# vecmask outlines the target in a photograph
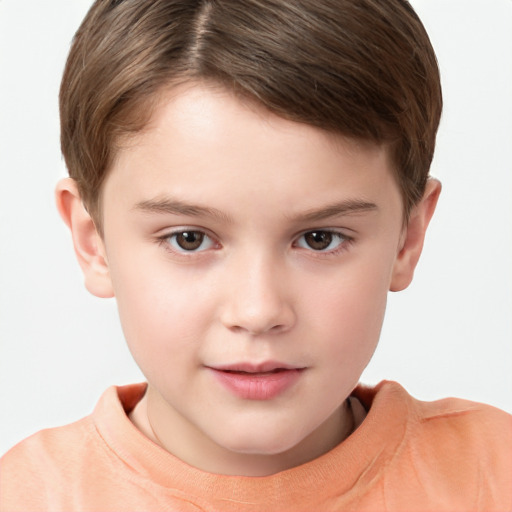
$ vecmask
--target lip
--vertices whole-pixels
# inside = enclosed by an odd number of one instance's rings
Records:
[[[251,400],[270,400],[277,397],[295,384],[299,379],[305,368],[287,365],[282,363],[269,361],[264,363],[256,364],[245,362],[227,365],[223,365],[212,367],[207,367],[213,374],[217,381],[229,391],[240,398]]]

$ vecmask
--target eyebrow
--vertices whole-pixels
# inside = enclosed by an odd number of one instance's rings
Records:
[[[377,211],[379,207],[374,203],[361,200],[345,200],[340,202],[330,204],[320,208],[308,210],[292,218],[298,221],[319,221],[331,218],[355,214],[362,214]]]
[[[159,198],[142,201],[136,204],[133,209],[139,211],[150,213],[180,215],[195,217],[211,217],[224,222],[232,222],[232,218],[228,215],[220,210],[214,208],[202,206],[184,202],[180,200],[171,198]],[[333,203],[323,207],[308,210],[298,215],[289,217],[292,221],[303,222],[319,221],[335,217],[344,216],[354,214],[362,214],[378,210],[378,206],[374,203],[361,200],[344,200],[344,201]]]
[[[142,201],[135,205],[134,210],[150,213],[165,214],[180,215],[194,217],[211,217],[226,222],[231,222],[231,217],[223,212],[215,208],[207,207],[196,205],[171,198],[161,198]]]

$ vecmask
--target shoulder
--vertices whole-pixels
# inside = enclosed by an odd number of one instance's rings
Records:
[[[3,468],[14,467],[21,463],[35,465],[42,463],[47,465],[49,461],[64,456],[68,458],[76,451],[81,451],[94,429],[90,415],[78,421],[64,426],[42,430],[30,436],[17,444],[2,456],[1,460]]]
[[[481,456],[497,452],[501,454],[505,453],[507,448],[512,448],[512,416],[504,411],[488,405],[455,398],[448,398],[430,403],[412,399],[412,422],[417,436],[444,447],[451,446],[464,453],[477,453]],[[509,449],[508,454],[512,453]]]
[[[92,414],[78,421],[65,426],[43,430],[29,437],[12,448],[0,460],[0,511],[61,509],[72,510],[79,491],[99,493],[106,484],[101,476],[111,473],[118,474],[117,458],[105,440],[100,430],[101,423],[116,433],[115,420],[128,422],[123,407],[131,407],[131,401],[135,401],[144,390],[143,386],[135,385],[121,388],[111,387],[102,396]],[[123,397],[127,403],[122,402]]]
[[[358,395],[369,410],[379,399],[387,411],[391,410],[398,414],[406,414],[409,433],[417,437],[426,437],[433,441],[455,445],[460,449],[464,446],[483,449],[504,448],[512,445],[512,415],[493,406],[457,398],[446,398],[434,401],[424,401],[413,398],[398,382],[384,381],[375,387],[366,387],[358,388]]]
[[[358,387],[357,391],[358,397],[369,411],[366,423],[368,428],[384,433],[377,444],[378,454],[391,445],[385,464],[381,468],[379,488],[389,510],[428,511],[497,511],[512,510],[512,415],[491,406],[454,398],[428,402],[415,399],[397,383],[385,381],[373,388]]]
[[[5,454],[0,460],[0,487],[2,491],[0,497],[0,510],[41,510],[46,508],[41,500],[45,500],[49,488],[66,488],[71,474],[75,472],[78,465],[84,460],[84,456],[90,448],[90,441],[93,437],[94,426],[89,416],[70,425],[41,431],[20,442]]]
[[[509,510],[512,506],[512,493],[510,485],[512,481],[512,415],[488,405],[452,398],[432,402],[427,402],[411,399],[411,418],[409,423],[408,448],[414,469],[425,484],[436,488],[440,495],[451,496],[458,493],[465,496],[476,510]]]

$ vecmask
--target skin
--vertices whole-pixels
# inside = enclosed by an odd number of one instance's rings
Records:
[[[66,179],[57,186],[57,203],[62,216],[71,229],[88,290],[100,297],[116,296],[125,337],[134,358],[148,379],[148,392],[129,417],[144,434],[187,463],[203,470],[221,474],[264,476],[307,462],[333,448],[349,434],[353,420],[345,402],[372,356],[379,338],[388,291],[404,289],[410,282],[440,190],[439,182],[430,180],[423,199],[412,212],[408,225],[404,229],[401,197],[385,147],[329,134],[311,126],[287,121],[216,88],[191,83],[165,92],[147,128],[122,146],[102,188],[103,238],[98,235],[72,180]],[[270,361],[302,369],[298,381],[270,400],[243,399],[221,384],[210,368],[242,362],[259,364]],[[179,247],[183,231],[206,233],[202,243],[194,252]],[[324,250],[310,245],[313,230],[330,243]]]

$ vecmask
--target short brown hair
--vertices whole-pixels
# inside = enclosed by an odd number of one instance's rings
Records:
[[[442,98],[437,61],[425,29],[409,3],[402,0],[96,0],[75,36],[62,80],[60,98],[62,151],[71,177],[76,180],[84,202],[96,222],[100,223],[100,192],[102,183],[116,153],[116,146],[122,136],[142,130],[148,122],[157,93],[171,84],[183,81],[209,81],[258,103],[279,116],[351,137],[389,144],[406,215],[423,194],[433,154],[442,105]]]

